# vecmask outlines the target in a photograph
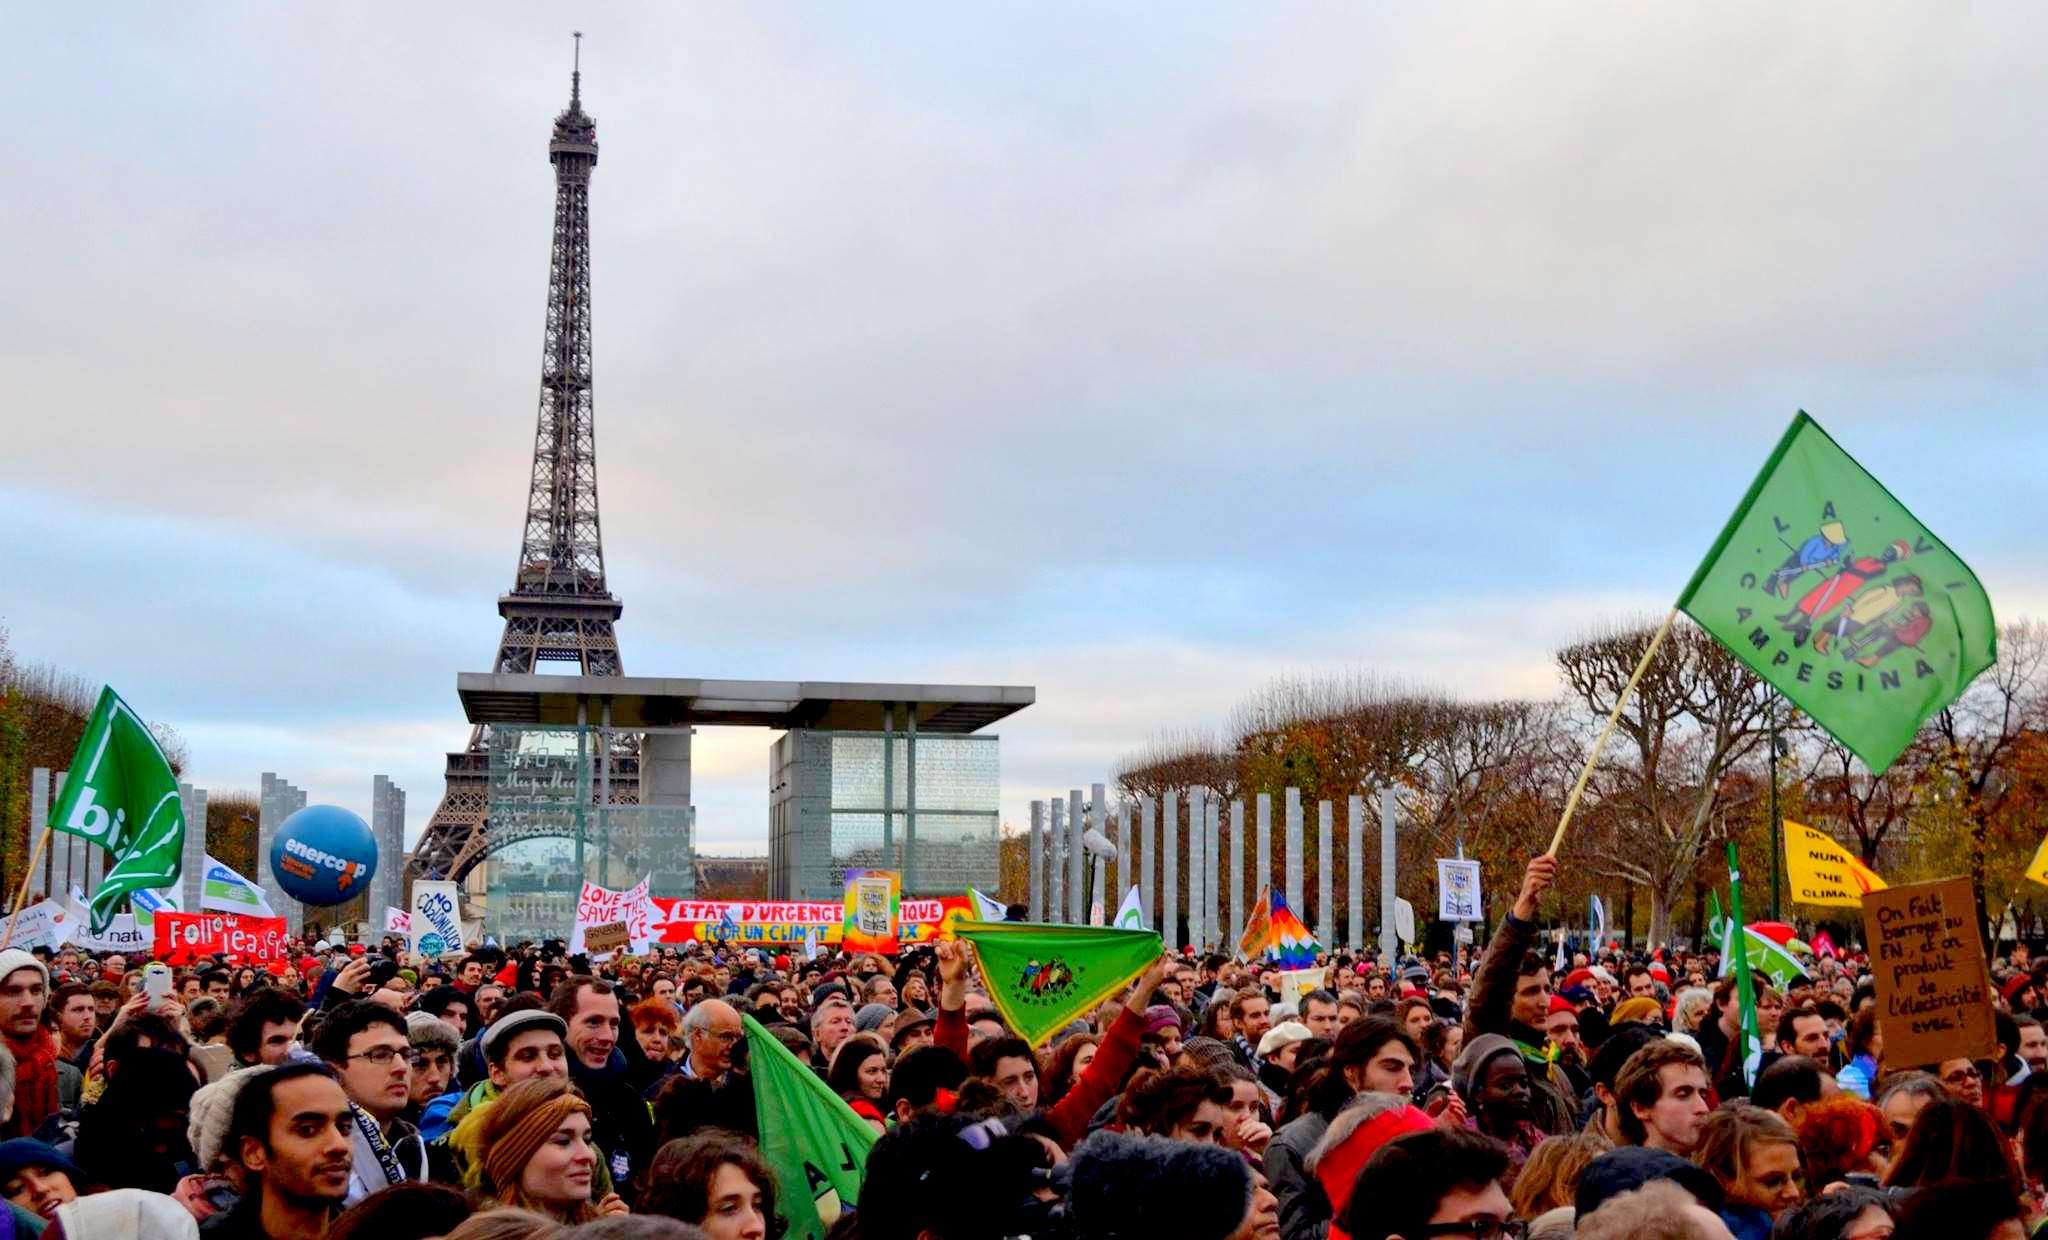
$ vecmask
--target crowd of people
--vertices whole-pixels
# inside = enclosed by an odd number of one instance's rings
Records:
[[[2019,946],[1996,964],[1998,1054],[1926,1064],[1891,1063],[1862,958],[1823,959],[1782,991],[1759,978],[1755,1003],[1766,1052],[1745,1063],[1738,998],[1715,953],[1588,951],[1562,961],[1535,921],[1556,863],[1539,857],[1478,959],[1327,957],[1322,988],[1290,995],[1276,970],[1218,955],[1172,954],[1036,1048],[1005,1023],[962,944],[946,941],[883,955],[798,957],[759,948],[694,944],[596,964],[549,941],[420,961],[398,944],[305,943],[296,960],[259,969],[201,961],[151,985],[146,962],[76,950],[0,951],[0,1240],[15,1236],[524,1240],[570,1236],[779,1240],[794,1221],[837,1240],[1160,1239],[1167,1240],[1765,1240],[2021,1240],[2048,1212],[2048,1039],[2041,1020],[2048,970]],[[877,1134],[856,1200],[779,1180],[762,1148],[744,1017],[788,1049]],[[818,1219],[785,1217],[792,1192]]]

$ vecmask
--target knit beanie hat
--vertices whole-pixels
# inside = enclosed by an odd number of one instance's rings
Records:
[[[1485,1065],[1489,1060],[1504,1055],[1520,1055],[1520,1051],[1513,1041],[1501,1034],[1480,1034],[1466,1043],[1451,1067],[1451,1085],[1461,1095],[1470,1103],[1474,1084],[1483,1078]]]
[[[188,1137],[201,1172],[213,1171],[221,1162],[226,1152],[224,1148],[236,1100],[244,1085],[257,1074],[267,1069],[264,1065],[238,1069],[194,1092],[189,1103]]]
[[[855,1016],[855,1027],[857,1032],[873,1032],[879,1030],[888,1019],[896,1014],[896,1010],[880,1003],[871,1003],[860,1007]]]
[[[1219,1040],[1202,1035],[1185,1040],[1182,1044],[1181,1054],[1190,1064],[1207,1069],[1211,1069],[1238,1062],[1231,1047]]]
[[[1090,1135],[1072,1154],[1069,1208],[1078,1234],[1100,1238],[1173,1236],[1177,1240],[1222,1240],[1237,1230],[1250,1203],[1252,1180],[1242,1156],[1219,1146],[1103,1130]]]
[[[1644,997],[1633,997],[1616,1005],[1610,1017],[1610,1026],[1634,1022],[1654,1023],[1658,1021],[1663,1013],[1661,1007],[1655,999]]]
[[[33,968],[39,972],[47,989],[49,981],[49,974],[47,966],[30,952],[17,948],[10,948],[0,952],[0,980],[4,980],[6,976],[23,968]]]

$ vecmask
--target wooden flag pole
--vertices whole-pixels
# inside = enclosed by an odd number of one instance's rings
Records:
[[[1551,842],[1545,856],[1555,857],[1563,841],[1569,823],[1590,776],[1625,706],[1671,629],[1679,611],[1675,605],[1668,613],[1617,699],[1570,794]]]
[[[21,886],[17,894],[14,909],[9,919],[5,938],[0,940],[0,944],[11,945],[12,937],[28,891],[35,869],[41,860],[49,842],[53,828],[46,826],[27,864]]]

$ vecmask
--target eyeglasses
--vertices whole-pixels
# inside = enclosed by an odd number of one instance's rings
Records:
[[[1528,1224],[1519,1220],[1507,1220],[1486,1216],[1463,1221],[1428,1225],[1422,1229],[1423,1236],[1468,1236],[1476,1240],[1526,1240]]]
[[[1941,1079],[1945,1082],[1951,1084],[1960,1084],[1968,1081],[1981,1079],[1981,1072],[1973,1065],[1967,1065],[1944,1074]]]
[[[362,1059],[377,1067],[386,1067],[401,1055],[409,1055],[409,1049],[386,1046],[378,1046],[364,1052],[349,1054],[344,1057],[349,1060]]]

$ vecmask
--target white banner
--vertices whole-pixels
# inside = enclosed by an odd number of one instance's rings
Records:
[[[1436,862],[1439,891],[1439,919],[1454,922],[1484,920],[1481,891],[1481,869],[1479,860],[1438,858]]]
[[[651,875],[627,890],[619,891],[585,881],[580,892],[575,920],[568,945],[569,954],[574,955],[584,953],[584,934],[587,927],[619,922],[627,923],[631,939],[631,951],[635,954],[644,954],[650,949],[650,928],[656,916],[648,897]]]
[[[31,949],[40,945],[54,951],[72,938],[74,931],[89,923],[82,923],[65,904],[53,899],[45,899],[22,909],[17,917],[13,917],[11,935],[4,927],[0,927],[0,949],[9,948]]]
[[[131,892],[130,901],[135,925],[153,946],[154,938],[153,914],[159,910],[182,911],[180,895],[176,887],[156,889],[142,889]],[[74,889],[74,898],[83,904],[83,895]]]
[[[410,950],[416,955],[434,956],[461,951],[464,947],[459,916],[459,886],[453,881],[416,881],[413,886],[412,905],[409,916]]]
[[[1308,993],[1326,988],[1328,968],[1327,966],[1306,970],[1284,971],[1277,974],[1281,998],[1279,1002],[1299,1004]]]
[[[81,949],[98,952],[142,953],[147,954],[153,950],[153,936],[138,927],[132,914],[117,914],[104,934],[96,935],[91,934],[89,916],[81,903],[72,908],[76,929],[70,941]]]
[[[405,910],[389,906],[385,909],[383,933],[410,935],[411,925],[411,914]]]

